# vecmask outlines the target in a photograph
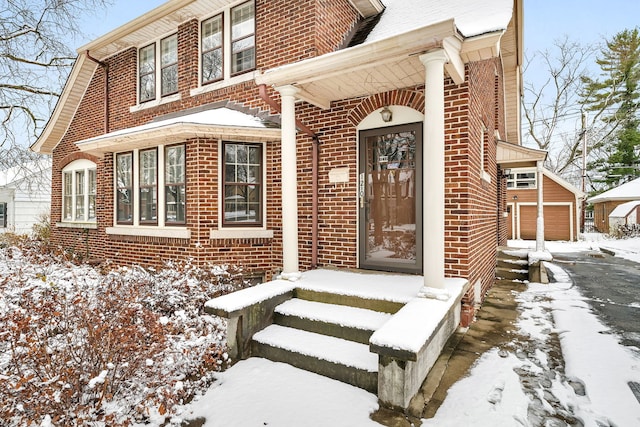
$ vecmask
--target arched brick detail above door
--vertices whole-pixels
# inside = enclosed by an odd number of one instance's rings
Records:
[[[424,113],[425,100],[423,91],[413,90],[396,90],[378,94],[376,94],[364,99],[348,113],[348,119],[354,126],[359,123],[372,112],[385,106],[398,105],[407,106]]]

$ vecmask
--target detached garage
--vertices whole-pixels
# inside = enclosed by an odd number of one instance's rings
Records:
[[[543,186],[544,240],[564,240],[569,241],[576,240],[580,229],[581,207],[581,202],[584,197],[584,193],[560,177],[543,168]],[[537,176],[535,168],[520,168],[510,170],[507,181],[507,226],[508,238],[513,239],[536,240],[537,199]]]

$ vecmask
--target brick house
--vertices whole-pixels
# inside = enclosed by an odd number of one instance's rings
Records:
[[[506,242],[506,181],[503,171],[517,157],[519,165],[534,166],[539,159],[518,145],[522,43],[522,0],[492,0],[477,4],[469,1],[325,0],[172,0],[78,49],[78,58],[51,118],[32,150],[53,156],[51,218],[53,243],[93,258],[157,266],[169,259],[191,259],[196,263],[228,263],[242,265],[249,273],[267,279],[277,276],[295,279],[300,272],[318,267],[355,268],[424,275],[425,285],[439,288],[447,277],[463,277],[470,284],[462,302],[462,324],[472,320],[475,306],[493,282],[497,247]]]
[[[581,226],[582,210],[582,202],[585,196],[583,192],[562,178],[547,169],[543,169],[542,173],[543,181],[544,231],[544,240],[555,240],[576,241]],[[507,220],[508,238],[513,239],[536,239],[537,228],[536,224],[537,220],[538,195],[537,191],[538,183],[538,176],[536,168],[515,168],[508,171],[507,184]]]

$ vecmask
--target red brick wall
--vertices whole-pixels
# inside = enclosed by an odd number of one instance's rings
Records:
[[[257,55],[258,69],[267,69],[284,64],[296,62],[334,51],[338,48],[349,31],[360,17],[347,0],[318,0],[314,1],[304,0],[257,0],[256,5],[257,39],[258,50]]]
[[[159,266],[165,259],[195,259],[197,263],[235,263],[253,271],[276,272],[282,261],[280,141],[266,143],[267,229],[274,231],[274,239],[209,239],[209,230],[218,228],[218,140],[195,139],[186,142],[187,184],[187,226],[191,232],[191,239],[106,235],[105,228],[113,225],[113,156],[110,152],[98,160],[98,229],[88,231],[55,227],[52,239],[62,247],[76,250],[90,247],[90,257],[109,258],[118,263],[139,263]],[[496,179],[494,127],[504,133],[500,69],[498,61],[486,61],[468,66],[466,82],[458,87],[448,78],[446,84],[446,275],[482,281],[484,291],[492,284],[497,233],[496,222],[498,197]],[[329,110],[322,110],[305,103],[297,104],[296,116],[320,137],[319,190],[319,235],[318,262],[319,266],[357,267],[357,134],[356,125],[370,113],[385,105],[403,105],[424,112],[424,86],[419,86],[357,99],[334,102]],[[317,1],[271,1],[257,0],[257,62],[260,69],[303,59],[330,51],[340,44],[357,17],[347,2]],[[233,101],[252,108],[269,109],[252,81],[190,97],[190,90],[198,86],[197,51],[198,21],[192,20],[181,25],[178,31],[180,100],[131,113],[129,108],[136,105],[136,48],[125,50],[105,60],[109,66],[109,122],[111,131],[143,124],[158,116],[220,101]],[[99,66],[66,136],[54,151],[53,202],[54,221],[60,221],[61,170],[78,150],[74,142],[104,133],[103,98],[105,70]],[[300,267],[304,270],[311,266],[312,207],[311,170],[312,142],[310,135],[298,134],[298,172]],[[349,183],[329,184],[329,170],[349,165]],[[483,124],[488,130],[485,137],[485,168],[491,176],[490,184],[482,179],[480,162],[481,130]],[[316,26],[323,37],[309,37],[307,25]],[[465,307],[472,306],[473,294],[465,297]],[[269,94],[277,100],[277,94],[270,88]]]
[[[482,295],[475,296],[473,286],[463,299],[463,325],[473,318],[475,300],[482,300],[495,279],[496,247],[500,240],[498,225],[502,220],[502,201],[499,197],[503,183],[499,179],[496,158],[496,132],[504,134],[503,96],[501,92],[502,68],[498,60],[488,60],[469,64],[467,68],[468,104],[464,104],[454,96],[456,89],[447,98],[448,107],[454,112],[447,127],[456,135],[451,143],[453,149],[447,157],[447,184],[452,198],[447,200],[447,218],[449,238],[447,245],[452,255],[452,261],[447,269],[450,274],[468,278],[470,284],[481,283]],[[484,146],[484,162],[480,153]],[[457,120],[452,119],[454,115],[458,115]]]

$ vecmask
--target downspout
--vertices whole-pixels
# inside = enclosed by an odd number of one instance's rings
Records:
[[[95,58],[91,56],[89,50],[86,50],[86,54],[87,58],[96,63],[103,68],[105,73],[104,80],[104,100],[103,104],[104,110],[104,132],[106,135],[109,131],[109,101],[108,92],[109,88],[108,84],[109,72],[109,67],[106,63]]]
[[[319,147],[320,143],[318,135],[296,118],[296,126],[306,134],[312,138],[312,241],[311,268],[316,268],[318,263],[318,215],[319,211],[318,190]],[[259,89],[260,97],[272,108],[278,113],[281,113],[281,107],[267,92],[267,88],[265,84],[260,84]]]

